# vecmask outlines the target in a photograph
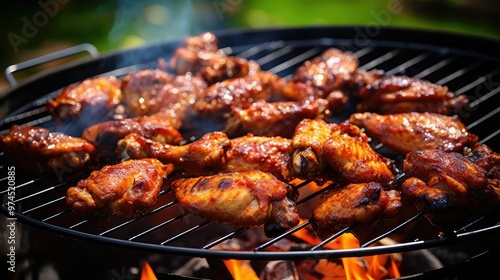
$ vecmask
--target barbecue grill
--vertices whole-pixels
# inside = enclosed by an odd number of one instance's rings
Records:
[[[235,251],[216,249],[218,244],[246,233],[250,229],[243,229],[204,220],[186,211],[176,202],[172,192],[166,189],[161,191],[158,201],[148,212],[137,218],[112,217],[105,227],[99,228],[93,223],[93,219],[83,219],[73,214],[64,203],[65,190],[87,174],[73,174],[60,170],[52,174],[39,175],[17,169],[15,181],[15,218],[22,223],[70,238],[156,253],[224,259],[266,260],[336,258],[373,255],[409,251],[452,244],[479,244],[484,239],[500,233],[500,216],[497,211],[443,234],[431,227],[424,235],[413,237],[394,245],[373,245],[376,241],[395,234],[424,219],[421,213],[415,213],[392,225],[383,227],[371,241],[361,244],[360,248],[331,250],[322,248],[324,244],[332,240],[342,232],[314,246],[299,250],[269,253],[266,249],[310,224],[308,219],[291,229],[264,240],[251,250]],[[225,53],[257,61],[261,68],[288,79],[301,63],[318,55],[327,48],[334,47],[355,53],[359,57],[360,68],[366,70],[379,69],[390,75],[406,75],[446,86],[457,95],[467,95],[471,101],[468,108],[455,114],[465,123],[470,131],[480,137],[480,142],[490,146],[495,152],[500,150],[500,128],[496,122],[500,117],[500,57],[498,53],[500,43],[492,40],[454,34],[415,30],[382,28],[368,31],[363,27],[316,27],[256,30],[229,30],[214,32],[219,39],[219,45]],[[0,131],[5,134],[13,124],[36,125],[56,130],[45,107],[47,99],[69,84],[96,75],[114,75],[120,77],[128,73],[155,66],[159,57],[168,60],[181,41],[172,41],[147,45],[139,48],[111,53],[70,63],[31,77],[2,94],[2,100],[9,105],[9,114],[0,121]],[[301,193],[308,186],[306,182],[296,186],[301,194],[297,202],[299,210],[330,187],[330,185],[311,193]],[[390,152],[375,140],[370,145],[376,150],[400,163],[403,157]],[[353,112],[355,106],[349,106],[346,110],[333,116],[331,121],[342,122]],[[8,162],[2,154],[0,172],[2,185],[6,186]],[[2,203],[0,211],[9,217],[6,188],[1,188]],[[207,236],[206,240],[198,242],[195,236]],[[18,67],[8,68],[9,77]],[[405,174],[397,174],[401,179]]]

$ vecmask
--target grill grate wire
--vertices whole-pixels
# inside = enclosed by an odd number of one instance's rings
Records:
[[[222,243],[243,234],[250,229],[235,228],[209,221],[205,221],[182,209],[169,190],[162,190],[153,209],[139,217],[128,219],[121,217],[112,217],[106,228],[98,229],[93,225],[95,218],[83,219],[74,216],[64,203],[65,189],[75,183],[81,176],[63,180],[59,178],[55,180],[49,175],[36,176],[27,172],[18,171],[16,186],[16,216],[22,221],[58,233],[86,240],[102,242],[115,245],[168,253],[198,256],[243,259],[300,259],[313,256],[317,258],[360,256],[405,251],[433,247],[500,230],[498,218],[494,224],[474,228],[484,220],[484,216],[444,236],[438,235],[430,239],[421,238],[395,245],[382,245],[370,246],[421,218],[423,213],[418,213],[381,233],[358,248],[333,250],[324,250],[323,246],[350,229],[348,227],[320,243],[302,251],[278,252],[265,252],[267,248],[288,237],[300,229],[310,226],[310,220],[306,220],[288,231],[256,245],[253,251],[236,252],[211,249]],[[457,95],[474,93],[467,116],[462,119],[473,133],[480,135],[481,141],[497,151],[500,130],[493,120],[499,119],[500,108],[483,111],[483,107],[489,108],[498,103],[500,87],[493,87],[500,71],[499,64],[493,61],[477,60],[456,54],[437,51],[431,47],[419,49],[403,48],[399,45],[385,42],[381,45],[357,48],[352,43],[349,47],[360,59],[360,68],[366,70],[379,69],[390,75],[407,75],[448,86]],[[301,63],[318,55],[328,47],[336,47],[331,40],[323,40],[323,45],[308,40],[288,42],[284,41],[268,42],[246,47],[224,49],[228,53],[255,60],[265,69],[289,79],[294,71]],[[11,125],[16,124],[51,126],[51,119],[44,107],[46,96],[31,103],[31,107],[19,114],[5,118],[0,131],[5,134]],[[196,247],[189,246],[189,236],[198,232],[214,235],[210,240]],[[298,208],[335,185],[331,184],[300,198],[297,202]],[[146,68],[139,65],[102,74],[109,75],[116,73],[126,74],[128,70]],[[2,204],[1,210],[5,215],[7,190],[1,190]],[[370,144],[377,151],[384,152],[383,145],[374,141]],[[1,154],[1,174],[6,174],[6,161]],[[300,191],[308,182],[295,186]],[[4,183],[8,177],[2,177],[0,182]]]

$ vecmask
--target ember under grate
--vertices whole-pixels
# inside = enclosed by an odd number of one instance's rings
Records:
[[[383,228],[377,237],[355,249],[323,250],[321,244],[304,250],[281,252],[267,252],[266,249],[300,229],[309,225],[308,220],[276,237],[264,240],[251,251],[227,251],[210,249],[222,242],[246,234],[247,230],[204,220],[185,211],[175,200],[173,193],[167,190],[161,192],[157,202],[148,213],[136,218],[113,217],[104,228],[97,228],[91,219],[83,219],[76,216],[68,209],[64,201],[66,189],[88,174],[69,175],[65,170],[60,170],[54,175],[37,176],[17,169],[16,176],[15,214],[18,220],[65,236],[112,245],[177,255],[239,259],[295,259],[361,256],[415,250],[459,242],[481,242],[482,236],[488,236],[500,230],[498,211],[443,236],[432,227],[426,228],[426,232],[417,231],[417,236],[408,235],[401,244],[367,246],[387,236],[394,236],[422,223],[423,217],[418,213],[412,213]],[[379,69],[390,75],[407,75],[447,86],[457,95],[466,94],[472,101],[469,108],[455,115],[466,124],[471,132],[480,136],[481,142],[488,145],[495,151],[499,151],[500,129],[495,120],[500,119],[500,86],[500,57],[491,54],[498,48],[498,43],[452,35],[400,30],[380,30],[380,34],[361,45],[356,40],[354,29],[347,28],[277,29],[276,30],[223,32],[219,33],[220,44],[228,54],[256,60],[264,70],[268,70],[282,77],[289,77],[301,63],[319,54],[330,46],[354,52],[360,59],[360,68],[367,70]],[[51,119],[44,107],[47,98],[63,86],[92,75],[112,75],[121,76],[129,72],[153,66],[159,56],[168,59],[177,42],[151,46],[132,51],[136,54],[156,50],[140,61],[135,60],[127,64],[119,62],[126,52],[111,55],[62,70],[68,72],[79,72],[65,80],[64,84],[50,83],[52,76],[40,77],[13,91],[35,89],[38,81],[42,86],[36,93],[30,92],[30,102],[16,103],[15,97],[9,97],[15,105],[8,117],[0,121],[0,132],[4,133],[14,124],[25,124],[52,127]],[[297,201],[299,213],[330,186],[313,191],[305,183],[297,186],[301,195]],[[402,158],[393,154],[374,140],[371,144],[375,150],[400,162]],[[1,153],[0,182],[7,183],[7,162]],[[346,111],[334,116],[332,121],[342,122],[354,111],[351,105]],[[0,193],[2,199],[1,212],[7,215],[7,190],[3,187]],[[459,40],[473,40],[460,49]],[[478,42],[476,51],[471,51],[474,40]],[[94,64],[98,65],[97,69],[87,69]]]

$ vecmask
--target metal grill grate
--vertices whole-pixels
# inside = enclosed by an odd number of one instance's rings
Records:
[[[325,250],[322,246],[349,228],[312,247],[295,251],[277,252],[267,252],[267,248],[283,239],[290,238],[294,232],[310,225],[308,218],[297,226],[276,237],[263,240],[250,250],[237,252],[212,249],[217,245],[227,240],[251,233],[262,228],[247,230],[204,220],[184,210],[175,200],[173,193],[166,189],[161,191],[156,204],[145,214],[136,218],[112,217],[104,228],[97,228],[91,219],[83,219],[76,216],[66,207],[64,199],[66,189],[88,174],[68,175],[61,169],[54,175],[49,174],[40,176],[17,170],[15,202],[16,217],[21,221],[65,236],[112,245],[171,254],[238,259],[293,259],[361,256],[414,250],[458,242],[478,242],[480,236],[500,231],[500,216],[496,212],[475,221],[443,236],[436,231],[396,245],[386,245],[368,246],[387,236],[391,236],[422,219],[421,213],[415,213],[384,229],[372,240],[353,249]],[[264,70],[268,70],[288,79],[299,65],[330,47],[334,47],[353,52],[360,58],[360,68],[367,70],[376,69],[384,70],[387,75],[406,75],[448,86],[456,95],[465,94],[472,100],[469,109],[456,115],[467,125],[471,132],[480,136],[481,142],[490,146],[494,151],[499,151],[500,129],[495,120],[500,119],[500,86],[500,57],[489,56],[484,53],[430,44],[402,42],[400,37],[393,40],[373,38],[368,46],[359,46],[354,39],[338,39],[328,34],[335,34],[335,29],[322,29],[314,38],[297,36],[283,39],[279,30],[265,36],[276,39],[272,42],[264,37],[253,42],[252,37],[242,40],[243,44],[236,44],[238,38],[245,38],[244,34],[236,33],[219,37],[226,53],[256,60]],[[56,93],[51,92],[35,99],[0,122],[0,132],[5,133],[12,124],[36,125],[52,128],[51,119],[44,107],[47,97]],[[332,185],[310,192],[306,182],[296,186],[300,193],[297,204],[300,211]],[[151,60],[123,67],[119,67],[98,74],[120,76],[155,64]],[[8,161],[1,154],[0,183],[6,186]],[[394,156],[373,140],[371,144],[375,150],[400,162],[403,158]],[[2,199],[1,212],[7,215],[7,190],[2,188],[0,195]],[[333,117],[332,121],[344,121],[352,111],[347,110]],[[201,235],[205,236],[204,241],[196,237]],[[170,53],[162,53],[167,59]]]

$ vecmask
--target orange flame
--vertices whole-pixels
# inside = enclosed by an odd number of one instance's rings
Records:
[[[148,262],[145,262],[142,268],[140,279],[141,280],[157,280],[157,278],[154,273],[151,267]]]
[[[259,277],[258,277],[248,261],[242,260],[223,260],[223,261],[234,279],[240,279],[259,280]]]
[[[397,278],[401,277],[397,264],[390,255],[377,255],[373,256],[344,258],[341,259],[345,272],[345,278],[348,280],[375,280],[391,278]],[[342,249],[359,248],[359,242],[351,233],[347,233],[340,236],[336,239],[324,245],[325,248],[330,249]],[[305,228],[294,233],[295,236],[312,245],[315,245],[322,242]]]

